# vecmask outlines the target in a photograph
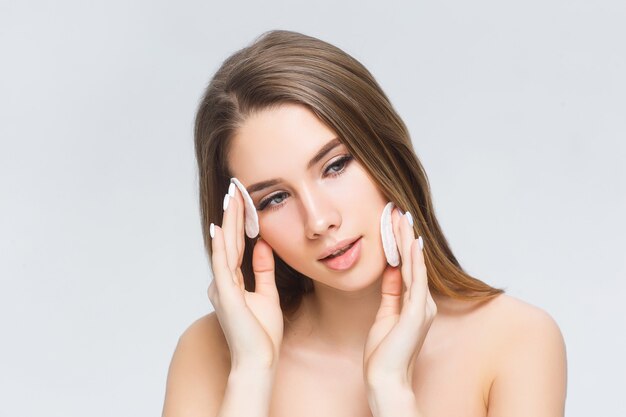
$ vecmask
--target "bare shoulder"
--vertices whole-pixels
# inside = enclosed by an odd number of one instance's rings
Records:
[[[227,352],[227,343],[217,316],[215,312],[211,312],[194,321],[182,334],[179,340],[179,344],[185,343],[199,349],[208,348],[216,349],[222,353]]]
[[[186,415],[184,416],[216,415],[224,394],[226,383],[230,369],[230,356],[225,338],[215,312],[213,312],[194,321],[180,336],[169,367],[163,411],[163,417]]]
[[[538,307],[506,294],[501,294],[478,307],[473,315],[475,323],[482,328],[481,337],[486,338],[484,345],[493,361],[497,359],[505,361],[522,350],[526,352],[530,349],[564,349],[564,341],[559,326],[549,313]]]
[[[567,371],[565,342],[558,325],[551,315],[542,309],[503,293],[485,304],[481,310],[483,322],[489,330],[487,343],[492,369],[492,383],[488,396],[489,416],[506,415],[520,415],[551,416],[563,415],[566,390]]]
[[[513,346],[520,342],[546,344],[563,344],[563,338],[558,325],[551,315],[542,309],[506,294],[502,294],[485,304],[482,313],[482,318],[497,332],[493,333],[501,344]]]
[[[512,359],[517,355],[528,353],[530,349],[544,349],[549,347],[555,350],[564,350],[564,341],[558,325],[549,313],[538,307],[506,294],[501,294],[486,301],[463,301],[443,297],[437,299],[438,316],[445,332],[441,332],[441,337],[449,338],[451,333],[462,336],[458,339],[462,343],[475,343],[496,373],[501,363]]]
[[[535,328],[554,331],[558,329],[558,325],[548,312],[538,307],[506,294],[502,294],[487,302],[483,308],[483,313],[492,323],[503,325],[507,328],[514,326],[518,326]]]

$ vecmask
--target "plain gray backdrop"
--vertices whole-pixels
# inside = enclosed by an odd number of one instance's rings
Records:
[[[224,58],[269,29],[293,29],[333,43],[360,60],[373,73],[409,127],[414,145],[432,183],[436,212],[453,250],[468,272],[553,315],[566,339],[569,368],[567,416],[626,416],[624,388],[626,337],[625,277],[626,221],[626,2],[619,0],[538,0],[507,2],[493,0],[391,3],[355,1],[280,2],[112,1],[17,2],[3,0],[0,4],[0,390],[0,416],[152,416],[161,414],[168,365],[179,336],[194,320],[212,311],[206,292],[211,276],[201,237],[192,129],[194,114],[203,89]]]

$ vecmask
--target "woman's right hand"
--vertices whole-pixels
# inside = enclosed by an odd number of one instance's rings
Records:
[[[228,205],[224,213],[222,228],[213,224],[212,253],[212,268],[214,277],[208,289],[208,296],[214,308],[228,344],[231,355],[231,370],[250,369],[272,370],[276,366],[283,335],[283,317],[275,281],[273,252],[271,247],[263,240],[259,238],[255,243],[252,260],[255,277],[255,292],[250,292],[245,289],[241,266],[244,250],[244,209],[243,196],[232,183],[230,189],[231,194],[224,197]]]

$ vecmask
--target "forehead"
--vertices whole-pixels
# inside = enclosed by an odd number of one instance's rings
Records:
[[[239,128],[233,136],[228,155],[228,165],[232,174],[241,180],[243,184],[247,185],[254,181],[266,179],[279,175],[292,169],[305,169],[307,161],[324,145],[338,135],[321,121],[314,113],[304,106],[293,104],[285,104],[275,108],[264,109],[249,116]]]

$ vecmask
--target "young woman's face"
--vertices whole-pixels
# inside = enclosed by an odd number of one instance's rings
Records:
[[[351,155],[346,147],[337,140],[337,134],[323,123],[305,106],[286,104],[277,108],[264,110],[250,116],[236,132],[229,150],[228,161],[232,173],[247,188],[257,209],[261,236],[287,264],[296,270],[318,282],[340,290],[353,291],[370,285],[380,277],[386,265],[380,234],[380,217],[387,200],[361,165]],[[320,260],[326,250],[344,241],[353,241],[357,239],[353,249],[334,266]],[[256,184],[272,181],[261,189]]]

